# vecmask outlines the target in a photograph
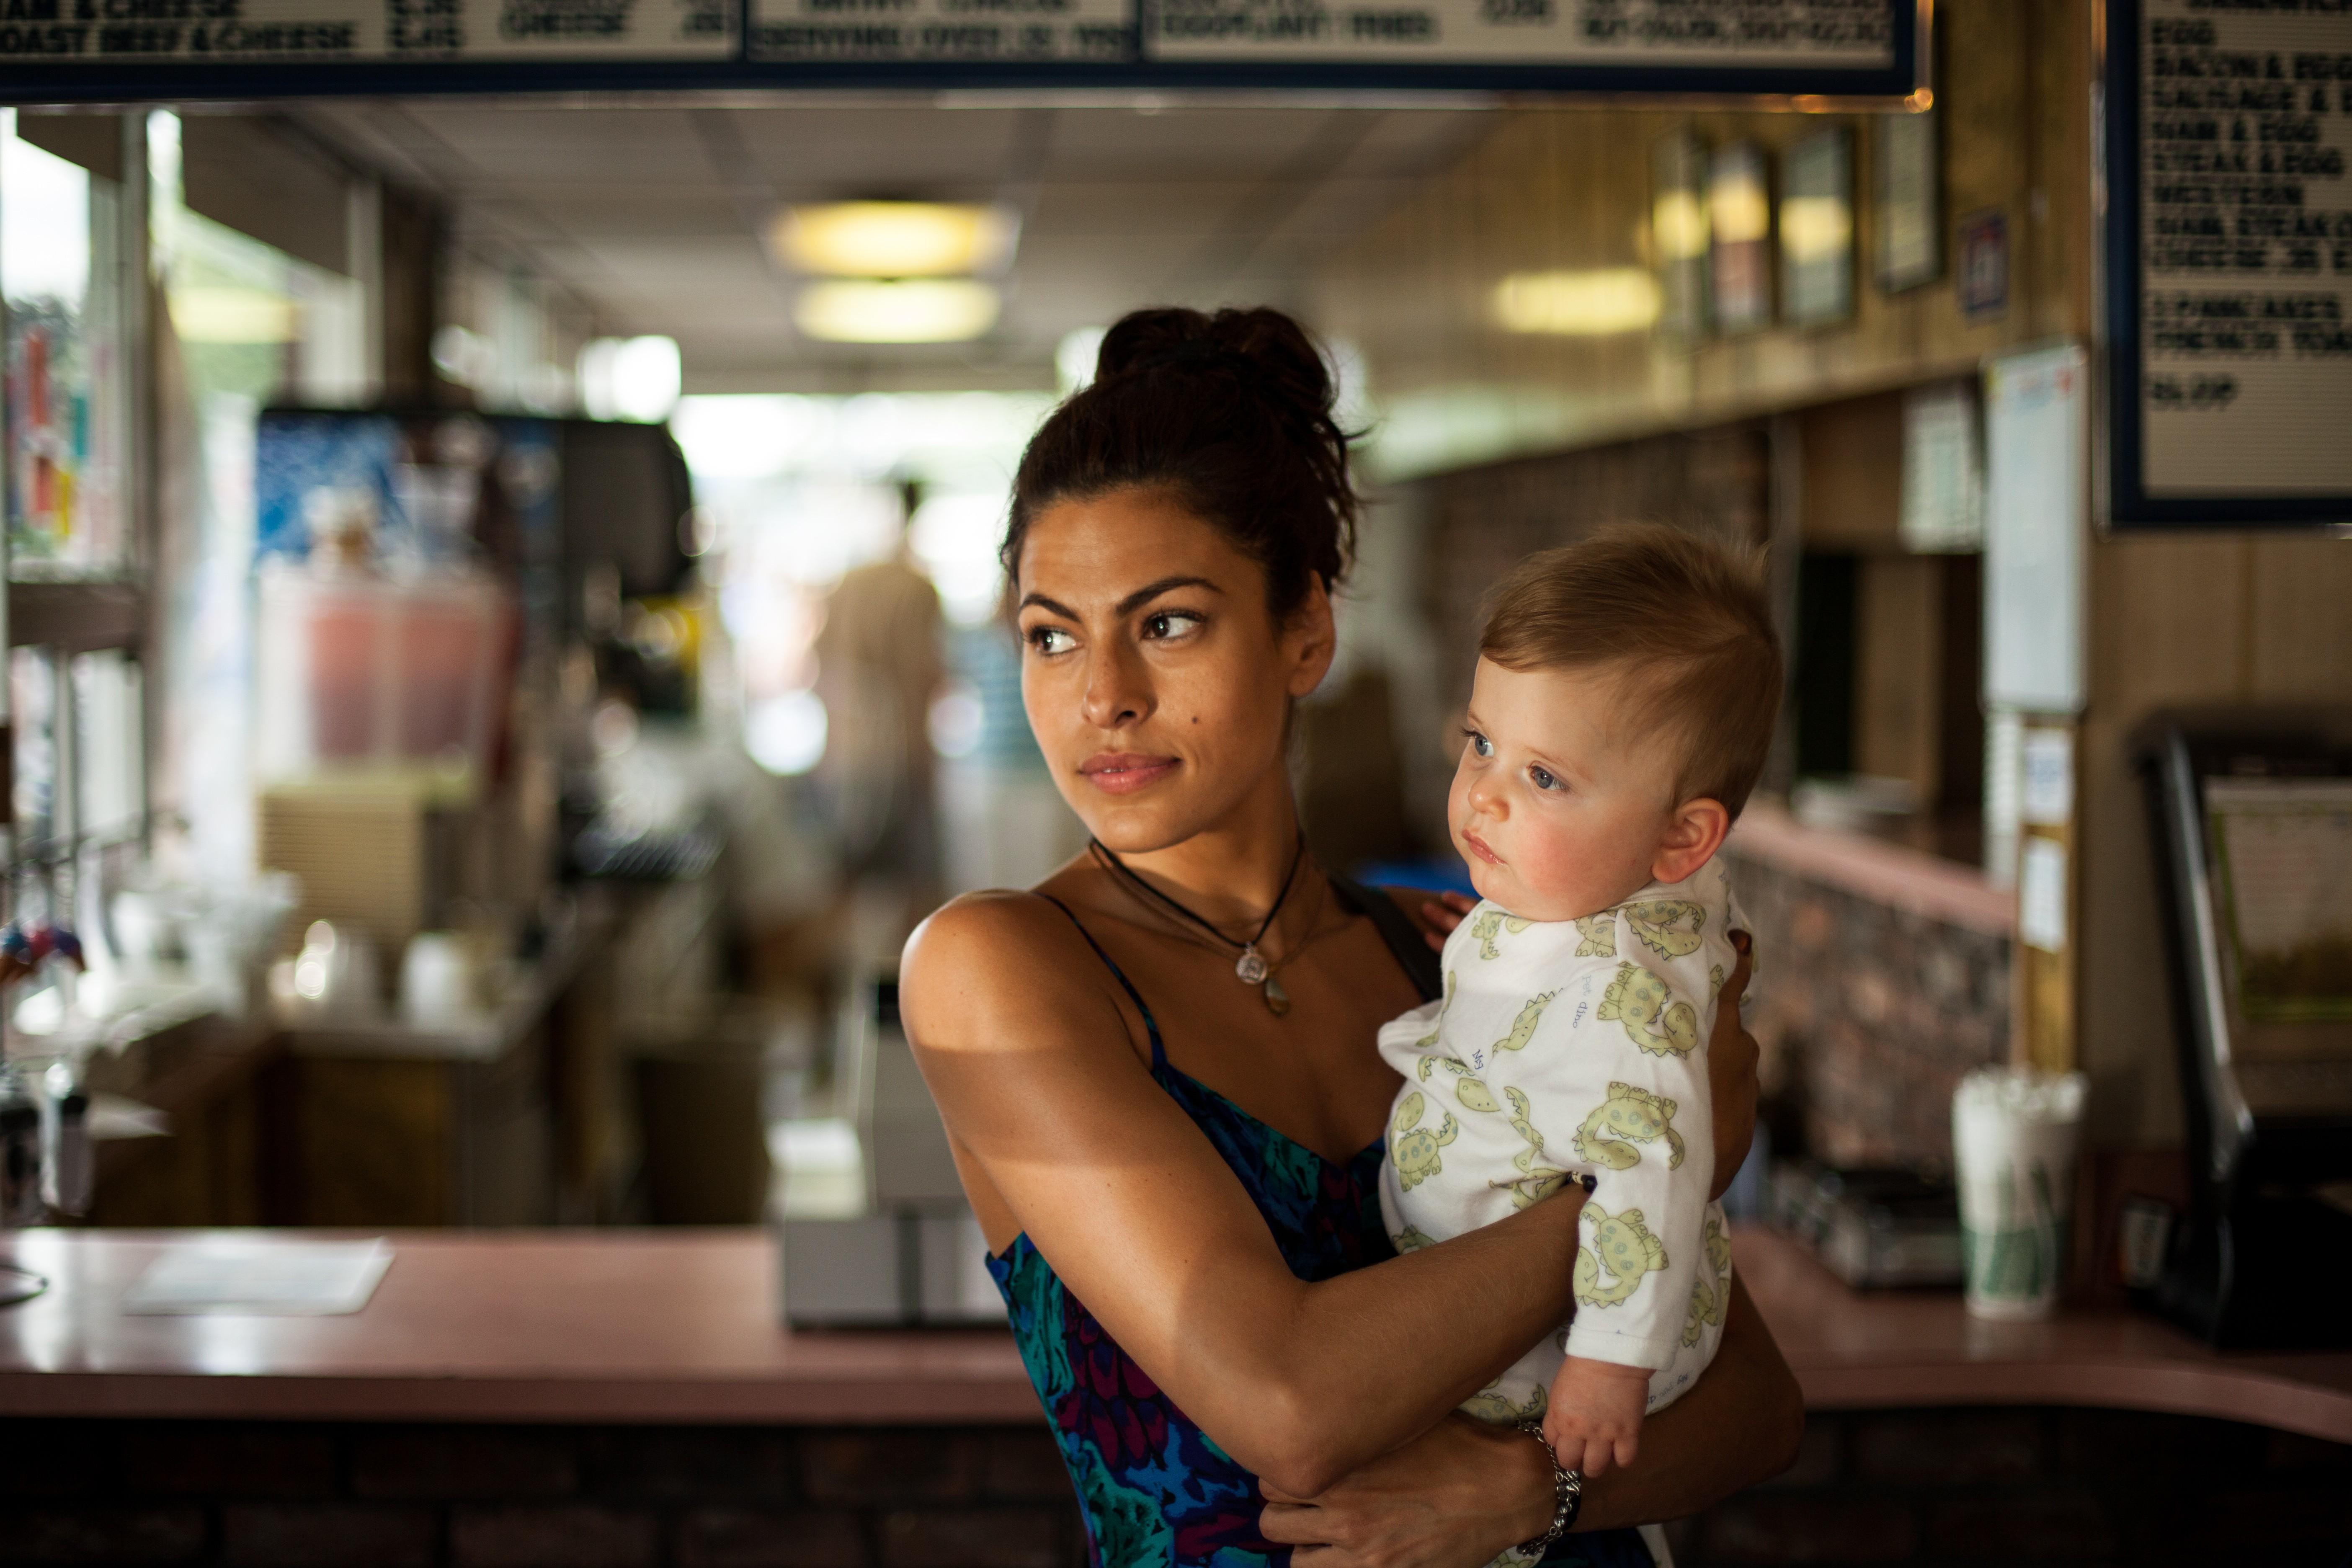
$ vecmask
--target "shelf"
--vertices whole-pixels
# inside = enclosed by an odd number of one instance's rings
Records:
[[[9,646],[50,646],[72,654],[130,647],[143,642],[147,628],[147,595],[139,586],[121,582],[63,582],[17,581],[7,584],[7,626]]]

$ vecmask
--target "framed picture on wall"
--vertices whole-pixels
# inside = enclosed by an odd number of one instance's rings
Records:
[[[1875,118],[1872,154],[1874,169],[1874,268],[1878,287],[1886,293],[1899,292],[1935,280],[1943,273],[1939,121],[1936,110],[1884,114]]]
[[[1832,126],[1791,144],[1782,154],[1782,178],[1779,216],[1782,318],[1788,325],[1808,327],[1843,321],[1852,316],[1854,304],[1853,225],[1851,136],[1845,126]]]
[[[1652,251],[1662,299],[1658,329],[1668,337],[1687,342],[1701,338],[1707,330],[1710,232],[1707,202],[1707,160],[1706,149],[1696,134],[1685,129],[1660,139],[1652,146]]]
[[[1716,328],[1724,334],[1746,333],[1769,327],[1773,319],[1771,239],[1772,216],[1767,158],[1758,143],[1743,141],[1716,149],[1710,156],[1707,189],[1712,312]]]

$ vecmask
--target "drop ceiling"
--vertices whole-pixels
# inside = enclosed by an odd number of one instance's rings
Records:
[[[1387,211],[1415,182],[1457,158],[1494,121],[1479,109],[1167,105],[1059,107],[946,104],[927,100],[718,105],[659,102],[579,107],[475,100],[338,101],[293,110],[314,132],[395,178],[434,190],[448,204],[461,242],[557,282],[592,311],[600,333],[667,333],[680,342],[688,392],[1052,385],[1054,349],[1065,334],[1146,303],[1268,302],[1303,310],[1316,260]],[[795,279],[772,259],[758,236],[779,207],[789,203],[872,196],[1012,203],[1025,216],[1002,320],[989,337],[970,344],[886,347],[821,344],[797,337],[789,320]]]

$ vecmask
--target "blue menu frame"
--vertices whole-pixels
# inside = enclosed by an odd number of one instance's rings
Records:
[[[1467,63],[1156,60],[1141,55],[1125,61],[761,61],[748,58],[749,0],[738,0],[736,55],[726,60],[638,60],[218,63],[175,59],[149,66],[121,63],[58,64],[54,58],[0,59],[0,103],[27,104],[386,96],[842,89],[1213,92],[1561,95],[1661,99],[1805,100],[1804,108],[1890,107],[1928,84],[1928,0],[1886,0],[1895,36],[1892,64],[1883,68],[1832,68],[1818,64],[1739,68]]]
[[[2152,497],[2145,490],[2143,401],[2140,151],[2140,78],[2142,8],[2138,0],[2106,0],[2101,89],[2104,101],[2102,167],[2105,204],[2098,272],[2103,362],[2095,431],[2105,448],[2095,455],[2095,516],[2111,531],[2333,529],[2352,525],[2352,494],[2284,497]]]

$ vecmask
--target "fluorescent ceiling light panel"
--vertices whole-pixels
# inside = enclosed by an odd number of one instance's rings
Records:
[[[996,205],[910,202],[848,202],[791,207],[778,217],[770,234],[774,249],[797,271],[822,276],[892,279],[948,277],[996,272],[1010,263],[1018,239],[1019,220],[1010,209]]]
[[[169,296],[173,327],[177,336],[185,342],[237,344],[272,344],[293,341],[300,335],[298,307],[291,299],[250,288],[205,286],[173,289]]]
[[[901,280],[846,279],[813,283],[802,289],[795,300],[794,321],[804,336],[823,341],[848,342],[941,342],[968,341],[983,335],[995,324],[1002,301],[994,286],[967,279],[919,279]]]
[[[1661,308],[1661,293],[1653,274],[1642,268],[1620,268],[1579,271],[1556,271],[1512,274],[1496,286],[1492,302],[1496,320],[1507,331],[1581,336],[1609,335],[1646,330],[1657,321]]]

